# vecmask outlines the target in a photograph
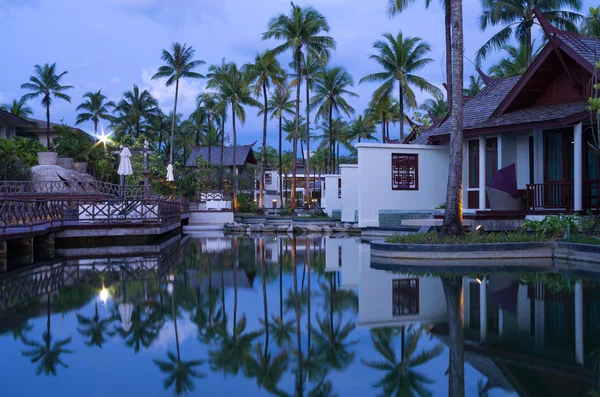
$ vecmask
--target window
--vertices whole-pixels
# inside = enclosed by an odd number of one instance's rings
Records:
[[[418,190],[418,154],[402,154],[392,153],[392,190]]]
[[[417,314],[419,313],[419,279],[399,279],[397,280],[392,280],[392,285],[393,289],[392,294],[392,306],[393,316],[399,316]]]
[[[272,184],[272,174],[270,173],[265,173],[265,177],[264,182],[265,185],[269,185]]]
[[[498,138],[487,138],[486,141],[486,185],[489,185],[491,181],[498,169]]]
[[[479,188],[479,140],[473,140],[468,142],[468,147],[469,175],[469,188]]]
[[[342,193],[341,186],[342,188],[342,183],[341,179],[342,178],[338,179],[338,198],[342,199],[341,198]]]

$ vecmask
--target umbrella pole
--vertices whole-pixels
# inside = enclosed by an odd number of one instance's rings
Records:
[[[124,199],[125,197],[125,177],[124,175],[120,175],[121,194],[120,196]]]

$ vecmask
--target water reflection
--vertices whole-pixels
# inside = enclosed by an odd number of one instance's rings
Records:
[[[594,354],[598,348],[600,316],[597,283],[587,269],[586,277],[558,274],[566,268],[544,273],[520,273],[514,266],[511,273],[463,273],[439,271],[395,273],[371,266],[369,245],[356,238],[269,236],[248,237],[198,237],[185,241],[177,241],[153,256],[71,259],[6,275],[0,278],[0,348],[7,359],[0,361],[7,394],[37,395],[41,394],[80,395],[89,390],[106,390],[106,376],[111,378],[111,394],[172,395],[192,394],[268,396],[469,395],[540,395],[587,395],[593,387]]]

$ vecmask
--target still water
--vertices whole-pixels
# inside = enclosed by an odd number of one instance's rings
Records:
[[[444,289],[436,269],[406,274],[371,267],[369,245],[357,238],[257,236],[253,237],[186,237],[151,255],[108,258],[69,259],[13,272],[0,277],[0,376],[3,396],[165,396],[182,394],[208,396],[448,396],[450,339]],[[595,352],[600,346],[600,294],[593,274],[559,273],[550,263],[546,272],[511,271],[493,274],[462,274],[464,331],[464,383],[466,396],[587,396],[598,381],[594,374]]]

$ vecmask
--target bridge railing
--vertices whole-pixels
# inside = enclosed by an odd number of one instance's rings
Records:
[[[0,201],[0,229],[4,234],[7,228],[12,227],[25,227],[31,230],[36,226],[46,224],[53,224],[57,222],[61,223],[65,220],[64,206],[62,201],[48,200],[50,201],[26,200],[4,199]]]
[[[37,180],[35,181],[0,181],[0,197],[23,196],[36,196],[59,195],[82,196],[96,196],[101,195],[115,197],[133,197],[152,196],[153,193],[141,185],[122,185],[106,182],[93,180],[88,181],[82,180],[77,181],[73,180],[65,181],[49,181]]]

